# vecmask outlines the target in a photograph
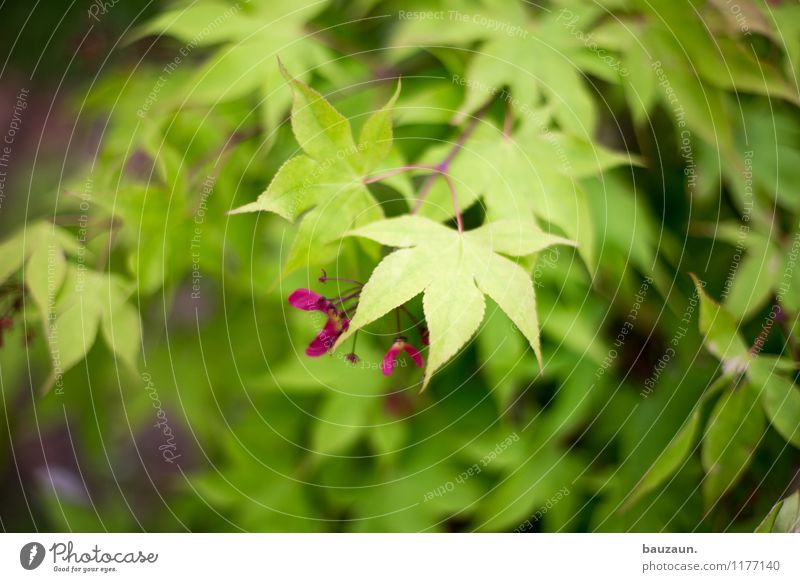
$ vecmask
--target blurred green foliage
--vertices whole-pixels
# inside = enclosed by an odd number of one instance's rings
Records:
[[[0,353],[4,482],[0,513],[3,529],[158,531],[786,531],[796,529],[800,431],[800,389],[797,385],[800,299],[800,95],[800,6],[793,2],[671,0],[553,0],[540,4],[503,0],[250,0],[167,4],[156,14],[126,15],[113,6],[98,18],[125,18],[112,66],[71,91],[78,122],[97,132],[97,145],[16,232],[4,232],[0,260],[3,347]],[[338,282],[318,283],[320,273],[366,281],[382,256],[381,246],[341,237],[364,208],[318,209],[230,216],[228,212],[258,199],[285,163],[310,147],[290,115],[292,88],[280,72],[278,57],[299,85],[314,87],[350,122],[355,136],[403,83],[393,107],[393,145],[370,174],[407,164],[436,165],[454,153],[448,168],[467,230],[502,219],[530,216],[544,229],[579,245],[550,247],[520,262],[534,279],[543,364],[497,304],[489,300],[476,335],[420,392],[421,372],[404,360],[392,377],[380,374],[380,360],[394,336],[392,318],[381,320],[359,339],[356,366],[344,361],[345,348],[313,360],[302,353],[323,322],[286,304],[287,295],[298,287],[336,296]],[[419,215],[453,227],[455,215],[446,182],[403,173],[363,189],[387,218],[409,213],[425,188]],[[336,222],[337,234],[321,240],[319,221]],[[423,317],[419,297],[407,305],[413,317]]]

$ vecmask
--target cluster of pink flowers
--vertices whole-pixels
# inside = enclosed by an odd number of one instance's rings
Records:
[[[360,291],[360,283],[354,282],[359,286],[359,290],[336,298],[328,298],[308,289],[303,288],[294,290],[288,297],[288,302],[294,307],[305,311],[320,312],[326,316],[326,321],[321,330],[308,346],[305,352],[308,357],[318,357],[330,352],[338,339],[348,328],[352,318],[351,313],[356,307],[347,307],[347,302],[357,301]],[[381,370],[384,375],[388,376],[392,374],[397,364],[397,359],[401,352],[405,352],[418,367],[423,367],[424,361],[420,351],[408,342],[406,337],[398,335],[386,353],[381,364]],[[428,333],[424,327],[420,327],[420,337],[423,345],[428,345]],[[347,361],[354,364],[358,362],[358,357],[353,350],[345,356]],[[330,279],[324,274],[318,279],[323,283]]]
[[[306,350],[306,354],[310,357],[319,357],[331,350],[339,336],[348,329],[350,319],[344,310],[340,310],[333,301],[307,289],[297,289],[289,295],[288,300],[292,306],[305,311],[317,311],[326,315],[326,322],[322,329],[309,345]]]
[[[381,370],[383,374],[387,376],[392,374],[396,365],[397,357],[401,351],[405,351],[418,367],[423,367],[423,360],[422,356],[418,350],[407,342],[405,337],[400,336],[396,338],[384,357],[381,364]]]

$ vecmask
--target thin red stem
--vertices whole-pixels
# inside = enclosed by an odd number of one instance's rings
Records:
[[[362,288],[364,284],[362,282],[350,279],[342,278],[333,278],[322,275],[318,280],[322,283],[329,281],[333,281],[351,283],[356,285]]]
[[[357,308],[359,303],[357,300],[354,304],[349,307],[343,304],[341,306],[341,312],[347,319],[351,319],[349,315],[348,311],[355,311]]]
[[[381,181],[388,178],[410,171],[417,170],[425,170],[436,171],[438,167],[431,165],[419,165],[413,164],[396,168],[372,177],[366,177],[363,181],[364,184],[369,184]]]
[[[412,215],[417,213],[438,176],[441,175],[447,183],[450,193],[459,233],[463,233],[463,220],[459,207],[454,183],[448,172],[449,167],[453,160],[474,131],[482,118],[488,111],[493,101],[493,97],[479,109],[472,118],[469,124],[455,141],[453,147],[443,161],[439,164],[434,166],[428,165],[413,164],[400,167],[372,177],[364,178],[363,183],[368,184],[377,182],[405,172],[416,170],[429,170],[433,173],[421,187],[415,207],[411,211]]]
[[[416,215],[439,174],[449,179],[448,171],[450,165],[469,138],[478,126],[478,124],[488,111],[493,101],[493,97],[478,110],[472,118],[469,124],[459,136],[454,143],[453,147],[445,158],[436,168],[436,174],[430,177],[423,185],[420,190],[415,208],[411,211]],[[454,189],[450,180],[451,195],[454,201],[454,207],[457,217],[457,222],[461,225],[461,220],[460,213],[455,203]]]
[[[463,233],[463,222],[457,199],[454,183],[448,173],[442,173],[443,176],[447,184],[450,191],[451,197],[452,202],[456,218],[458,231],[460,234]]]
[[[410,311],[410,310],[403,305],[402,305],[398,308],[401,309],[412,321],[412,322],[415,326],[419,325],[420,321],[418,321],[416,317]]]
[[[360,295],[360,291],[358,291],[345,296],[341,297],[336,300],[331,302],[331,305],[337,305],[341,304],[342,305],[347,301],[351,299],[356,298]]]

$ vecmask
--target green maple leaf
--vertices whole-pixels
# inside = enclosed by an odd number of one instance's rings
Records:
[[[282,69],[293,90],[292,128],[296,138],[305,153],[290,159],[278,171],[266,190],[256,201],[234,210],[230,214],[264,211],[273,212],[292,222],[303,216],[285,267],[285,274],[307,264],[322,264],[335,257],[340,239],[348,230],[382,218],[384,213],[363,182],[367,174],[389,155],[392,145],[392,108],[400,90],[400,84],[386,105],[368,118],[361,130],[358,142],[354,140],[349,121],[317,92]]]
[[[569,56],[569,50],[576,51],[581,49],[567,46],[555,46],[543,38],[536,42],[510,38],[502,38],[483,44],[477,56],[471,62],[466,73],[469,82],[464,102],[461,107],[462,116],[474,110],[487,100],[487,86],[492,92],[499,93],[502,87],[510,87],[510,94],[515,96],[512,105],[523,115],[526,107],[536,103],[543,96],[547,103],[554,105],[553,114],[562,128],[578,135],[590,137],[594,134],[598,116],[592,94],[575,62],[575,57]]]
[[[589,207],[581,180],[619,165],[640,163],[636,157],[599,146],[573,135],[555,131],[542,131],[542,124],[524,120],[512,135],[505,135],[488,122],[480,124],[449,166],[448,173],[455,184],[460,208],[466,209],[481,197],[488,221],[522,217],[529,219],[535,218],[558,227],[568,237],[578,242],[581,255],[589,268],[594,269],[593,244],[594,235]],[[449,190],[444,180],[437,180],[420,206],[418,214],[440,221],[453,217]],[[427,152],[420,162],[432,165],[444,158],[451,144],[444,144]]]
[[[185,84],[185,93],[166,105],[183,107],[187,104],[214,105],[246,96],[258,92],[262,103],[262,116],[268,135],[277,126],[291,103],[291,95],[273,62],[279,53],[284,62],[294,70],[301,71],[304,78],[309,77],[315,68],[331,61],[334,55],[324,44],[308,33],[305,24],[324,9],[328,2],[317,0],[272,0],[262,3],[239,2],[235,4],[213,0],[203,0],[160,14],[132,35],[133,39],[148,35],[169,35],[185,43],[178,57],[184,60],[195,47],[219,47]]]
[[[381,261],[363,288],[358,307],[347,331],[341,336],[337,345],[357,330],[374,321],[421,293],[430,342],[427,367],[423,384],[424,390],[433,374],[455,355],[477,330],[483,318],[485,308],[484,294],[488,295],[506,314],[527,339],[535,353],[541,368],[542,362],[534,287],[528,272],[504,255],[519,257],[530,255],[555,244],[575,245],[572,241],[543,232],[530,220],[505,220],[493,222],[471,231],[460,233],[426,218],[406,215],[372,223],[353,231],[349,235],[370,239],[385,245],[400,248]]]
[[[599,118],[592,91],[584,78],[582,69],[607,79],[617,74],[601,62],[581,39],[567,17],[572,11],[554,10],[538,14],[534,20],[526,14],[523,2],[485,2],[479,10],[465,7],[457,17],[448,16],[445,27],[440,20],[421,21],[410,20],[401,27],[394,41],[399,46],[468,46],[477,41],[482,42],[462,75],[454,76],[454,82],[465,87],[465,95],[457,120],[476,110],[494,95],[512,96],[507,101],[519,114],[525,115],[542,100],[553,107],[553,116],[564,130],[583,136],[592,136]],[[590,23],[598,9],[586,9],[580,18],[580,23]],[[482,14],[493,14],[492,18],[481,19]]]
[[[755,51],[734,39],[719,33],[712,33],[705,24],[706,20],[714,17],[713,9],[705,13],[699,12],[699,18],[686,18],[686,7],[671,0],[656,0],[652,2],[643,2],[640,7],[649,27],[641,38],[648,50],[659,49],[652,54],[662,55],[666,65],[685,66],[690,70],[696,70],[698,78],[710,85],[723,89],[782,98],[795,104],[800,104],[797,88],[770,60],[758,58]],[[697,78],[689,82],[697,84]],[[671,76],[674,68],[669,69]],[[696,66],[689,68],[690,63]]]
[[[714,301],[705,291],[705,283],[701,282],[694,273],[689,273],[693,280],[700,303],[700,315],[698,323],[699,329],[703,336],[704,345],[709,352],[721,362],[726,373],[744,370],[753,357],[739,331],[740,324],[727,309]]]

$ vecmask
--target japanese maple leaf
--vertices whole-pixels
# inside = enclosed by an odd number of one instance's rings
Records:
[[[488,221],[515,218],[537,219],[557,227],[568,237],[579,243],[579,251],[590,268],[594,264],[593,253],[594,234],[588,204],[581,179],[602,173],[607,169],[623,164],[640,163],[636,157],[604,148],[571,134],[543,129],[544,120],[536,123],[524,118],[518,129],[508,136],[488,122],[480,124],[448,166],[447,171],[456,186],[459,208],[468,208],[481,197]],[[416,213],[442,222],[453,217],[451,194],[444,179],[437,179]],[[425,153],[419,162],[431,164],[444,158],[451,144],[444,144]]]
[[[441,20],[407,18],[401,24],[392,42],[400,49],[405,46],[429,47],[438,54],[445,46],[472,47],[472,42],[480,42],[463,73],[458,69],[452,80],[465,88],[465,96],[457,119],[473,113],[494,95],[500,95],[518,114],[523,115],[543,101],[552,107],[554,117],[564,131],[591,138],[597,125],[598,114],[594,96],[596,91],[585,81],[583,71],[611,81],[618,79],[618,73],[602,61],[596,51],[591,51],[592,39],[582,30],[602,15],[602,9],[592,4],[579,8],[541,11],[532,14],[522,2],[485,0],[477,4],[459,1],[463,8],[444,11]]]
[[[184,43],[175,66],[180,65],[196,47],[219,47],[186,83],[185,92],[172,105],[183,108],[186,104],[213,106],[258,92],[261,102],[261,117],[269,135],[278,126],[291,102],[291,95],[274,63],[277,55],[294,70],[303,71],[302,76],[307,79],[315,69],[332,69],[333,53],[314,35],[309,35],[306,24],[327,7],[327,0],[271,0],[267,2],[243,2],[231,3],[218,0],[197,0],[189,4],[162,13],[134,33],[133,38],[148,35],[169,35]]]
[[[543,232],[534,222],[525,220],[504,220],[492,222],[474,230],[460,233],[424,217],[407,215],[372,223],[351,232],[351,236],[363,237],[398,249],[382,260],[363,288],[358,307],[348,329],[340,338],[337,345],[342,343],[348,336],[423,292],[423,308],[430,335],[428,362],[423,383],[424,390],[433,374],[447,362],[474,334],[482,321],[485,307],[484,294],[488,295],[506,314],[527,339],[535,353],[541,368],[542,362],[534,288],[530,276],[522,267],[503,255],[518,257],[530,255],[555,244],[575,245],[572,241]]]
[[[291,118],[293,132],[304,153],[289,160],[280,168],[264,193],[254,202],[233,210],[231,214],[262,211],[273,212],[292,222],[304,214],[287,260],[285,274],[307,264],[322,264],[336,256],[338,242],[349,229],[383,218],[382,209],[365,186],[364,179],[390,152],[392,145],[392,107],[399,93],[400,85],[387,104],[369,117],[362,128],[358,142],[354,140],[349,121],[334,108],[317,92],[305,84],[290,77],[284,68],[284,74],[292,86],[294,97]]]

